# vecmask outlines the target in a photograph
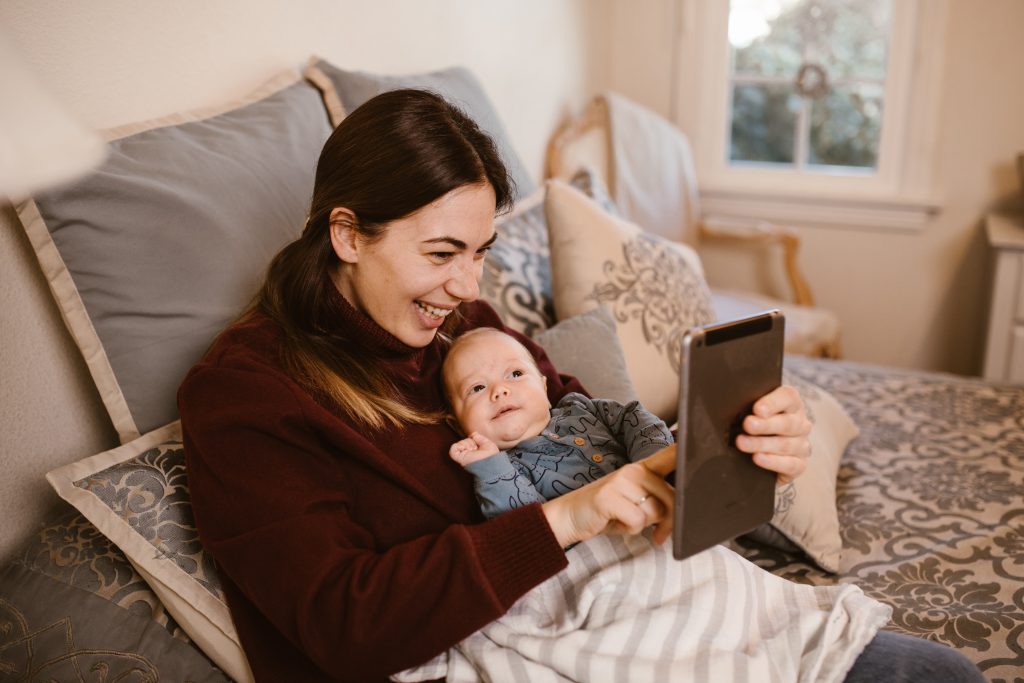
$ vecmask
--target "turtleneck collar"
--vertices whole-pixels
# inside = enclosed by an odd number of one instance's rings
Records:
[[[371,317],[354,307],[341,293],[332,280],[328,286],[329,294],[328,303],[332,316],[336,316],[337,326],[346,331],[346,335],[352,342],[363,346],[376,355],[395,358],[406,357],[411,359],[419,358],[427,347],[411,347],[401,341],[374,321]]]

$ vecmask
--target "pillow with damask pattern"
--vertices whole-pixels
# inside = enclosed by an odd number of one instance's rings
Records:
[[[106,675],[104,680],[192,681],[196,683],[229,683],[227,678],[188,639],[169,616],[159,600],[117,547],[74,509],[45,526],[7,566],[0,568],[0,677],[4,680],[62,681],[82,680],[83,672]]]
[[[47,479],[61,497],[73,506],[121,550],[158,596],[168,611],[198,646],[233,679],[240,683],[253,680],[227,607],[212,558],[202,549],[192,513],[179,420],[122,446],[56,469],[47,474]]]
[[[715,320],[710,294],[699,258],[691,248],[646,232],[640,227],[605,212],[600,205],[583,192],[560,180],[548,180],[545,209],[548,224],[555,312],[558,320],[571,318],[603,305],[613,314],[631,378],[641,403],[654,414],[670,423],[675,420],[679,394],[678,379],[682,336],[690,327]]]

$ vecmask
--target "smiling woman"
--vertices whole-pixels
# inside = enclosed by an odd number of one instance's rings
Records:
[[[330,396],[347,414],[370,425],[436,422],[438,414],[416,410],[399,398],[391,382],[365,358],[364,348],[342,343],[331,333],[330,282],[340,291],[345,300],[402,343],[417,349],[429,345],[438,331],[450,331],[459,321],[452,314],[460,303],[477,299],[484,254],[495,238],[493,223],[496,211],[510,207],[515,190],[493,142],[470,118],[435,94],[414,90],[397,90],[376,97],[344,119],[325,144],[318,163],[310,215],[301,237],[283,250],[273,261],[256,305],[285,329],[284,364],[315,393]]]
[[[485,253],[497,236],[493,227],[496,199],[495,191],[490,184],[482,183],[453,189],[430,204],[408,216],[391,222],[382,236],[369,238],[360,233],[358,217],[346,207],[335,208],[331,215],[331,239],[334,250],[341,262],[334,275],[334,281],[342,295],[355,306],[369,313],[377,324],[411,347],[423,347],[431,342],[436,332],[461,302],[477,300]]]
[[[512,335],[536,364],[534,402],[543,407],[569,399],[590,403],[577,379],[559,374],[538,345],[504,326],[492,308],[476,299],[484,256],[494,237],[493,216],[511,202],[512,186],[493,142],[468,117],[435,94],[402,89],[379,95],[353,111],[334,131],[320,155],[308,220],[301,236],[275,256],[254,306],[221,335],[181,385],[178,400],[192,510],[203,548],[213,557],[233,623],[256,680],[380,680],[430,661],[506,614],[519,599],[569,565],[564,548],[607,534],[628,534],[641,548],[648,526],[656,543],[671,533],[672,491],[664,477],[675,467],[675,451],[664,447],[544,502],[533,501],[486,520],[475,497],[473,477],[448,455],[459,434],[444,419],[442,367],[454,337],[487,326]],[[761,466],[791,478],[805,469],[809,424],[797,391],[783,387],[758,400],[744,425],[751,438],[738,445]],[[811,598],[797,620],[786,620],[794,638],[779,638],[796,660],[811,650],[847,663],[872,635],[880,607],[862,596],[848,617],[866,628],[826,629],[834,611],[848,608],[814,588],[794,587]],[[684,665],[705,641],[696,636],[671,651]],[[589,463],[608,468],[614,459],[605,450],[588,452]],[[521,383],[523,368],[511,368],[500,375]],[[540,412],[523,433],[534,432],[544,415]],[[499,421],[516,422],[514,410],[502,412]],[[565,435],[569,449],[584,437]],[[761,572],[754,565],[739,563],[745,572]],[[752,599],[736,611],[756,608]]]

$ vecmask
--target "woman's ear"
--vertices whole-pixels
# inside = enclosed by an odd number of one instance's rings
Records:
[[[357,225],[357,218],[351,210],[343,207],[337,207],[332,210],[329,223],[330,235],[332,246],[339,259],[344,263],[356,263],[359,259],[359,247]]]

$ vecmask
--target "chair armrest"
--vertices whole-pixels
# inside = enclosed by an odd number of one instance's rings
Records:
[[[752,226],[740,226],[717,224],[713,225],[706,221],[701,221],[699,228],[700,240],[723,242],[737,242],[768,245],[777,244],[783,248],[783,256],[786,275],[792,290],[794,303],[806,306],[814,306],[814,299],[810,287],[797,262],[797,257],[800,246],[800,238],[793,228],[760,221]]]

